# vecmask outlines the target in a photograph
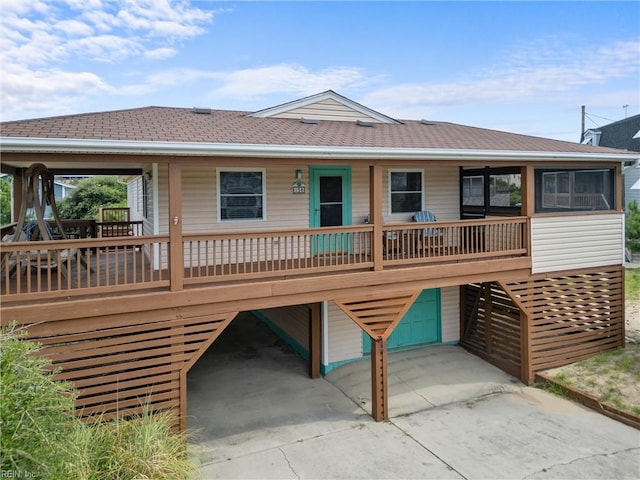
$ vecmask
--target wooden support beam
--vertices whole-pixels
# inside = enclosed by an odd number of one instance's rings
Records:
[[[184,254],[182,234],[182,171],[181,164],[173,162],[168,167],[169,218],[169,228],[170,244],[169,248],[170,266],[170,287],[171,291],[178,291],[183,290],[184,276]]]
[[[615,168],[615,198],[614,200],[615,204],[614,208],[616,211],[623,212],[625,208],[623,191],[624,193],[624,180],[622,174],[622,167],[621,163],[618,163]]]
[[[487,282],[482,285],[484,285],[484,296],[485,300],[484,304],[485,308],[485,349],[486,353],[491,354],[493,350],[493,324],[492,317],[493,313],[492,294],[491,282]]]
[[[388,378],[387,376],[388,364],[386,344],[386,340],[382,338],[372,339],[371,347],[372,399],[372,417],[378,422],[388,419]]]
[[[522,187],[521,198],[521,216],[531,217],[535,212],[535,183],[534,166],[528,165],[522,168],[521,189]]]
[[[370,220],[373,224],[372,243],[371,248],[374,265],[374,271],[381,271],[383,268],[383,233],[382,229],[383,223],[382,200],[382,167],[379,165],[372,165],[370,168],[370,180],[369,184],[370,202]]]
[[[311,305],[309,319],[309,374],[312,379],[320,378],[321,374],[320,372],[321,360],[322,337],[321,316],[321,302],[316,302]]]
[[[237,308],[238,302],[242,302],[243,310],[260,309],[317,302],[329,298],[338,298],[371,294],[374,287],[377,296],[412,290],[420,290],[480,282],[486,279],[500,277],[506,281],[526,278],[530,273],[531,259],[520,258],[476,262],[465,267],[464,275],[456,275],[460,265],[437,265],[426,267],[406,269],[392,269],[381,272],[370,272],[339,274],[322,277],[299,278],[265,282],[252,282],[238,285],[224,284],[211,287],[191,288],[170,294],[166,292],[137,293],[120,297],[116,303],[110,295],[99,298],[79,299],[71,304],[67,302],[54,302],[24,305],[3,305],[3,314],[0,318],[0,323],[4,326],[5,318],[15,319],[19,324],[40,322],[44,314],[51,320],[85,319],[109,314],[145,312],[151,303],[158,308],[175,308],[183,306],[206,305],[218,312],[226,312]]]
[[[534,372],[531,366],[531,356],[532,352],[531,345],[531,327],[528,315],[521,309],[520,316],[521,351],[521,369],[520,380],[526,384],[530,384],[534,378]]]

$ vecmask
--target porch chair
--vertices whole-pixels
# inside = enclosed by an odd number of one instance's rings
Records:
[[[427,227],[418,233],[417,237],[418,247],[423,250],[432,249],[436,249],[442,247],[444,243],[443,240],[443,234],[441,230],[433,227]],[[415,223],[436,222],[436,217],[431,211],[419,211],[414,214],[412,218]]]

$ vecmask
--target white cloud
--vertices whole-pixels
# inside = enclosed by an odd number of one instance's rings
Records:
[[[556,100],[570,91],[616,79],[638,74],[640,67],[640,41],[623,41],[590,49],[583,46],[574,50],[556,49],[549,46],[537,44],[516,51],[500,65],[494,65],[474,74],[465,73],[470,79],[439,83],[423,83],[403,84],[381,89],[366,95],[365,103],[397,111],[421,108],[425,111],[435,107],[468,105],[473,104],[496,105],[517,102],[546,102]]]
[[[176,43],[203,33],[218,11],[204,10],[193,6],[186,0],[2,0],[2,14],[0,18],[0,63],[3,69],[2,82],[2,116],[16,118],[50,102],[58,103],[62,107],[95,92],[117,91],[96,74],[99,63],[117,64],[131,58],[142,58],[153,61],[161,61],[177,54]],[[148,91],[153,89],[147,85],[129,85],[123,91]],[[79,63],[81,68],[73,68]]]
[[[113,93],[114,89],[103,81],[96,75],[89,72],[67,72],[55,69],[25,71],[24,67],[14,66],[3,72],[0,100],[3,116],[15,118],[15,112],[20,112],[22,117],[32,112],[39,116],[50,114],[68,113],[79,107],[83,99],[93,96]]]
[[[215,98],[231,96],[243,99],[276,93],[290,93],[298,95],[307,95],[330,89],[341,89],[361,84],[368,80],[364,71],[354,67],[333,67],[312,71],[302,66],[293,64],[281,64],[277,65],[220,73],[215,75],[221,85],[212,90],[209,96]]]
[[[205,33],[204,27],[212,22],[215,12],[192,7],[184,0],[126,0],[102,1],[67,0],[65,4],[58,1],[18,2],[3,0],[3,14],[0,18],[0,26],[4,34],[2,54],[2,62],[32,65],[41,65],[50,62],[78,60],[112,62],[131,56],[145,56],[147,51],[155,52],[147,58],[166,58],[168,51],[176,41]]]
[[[177,50],[175,48],[163,47],[152,50],[145,51],[144,56],[147,58],[157,60],[162,60],[170,58],[177,54]]]
[[[67,36],[88,36],[93,34],[94,30],[90,24],[76,20],[63,20],[53,24],[53,28],[62,32]]]

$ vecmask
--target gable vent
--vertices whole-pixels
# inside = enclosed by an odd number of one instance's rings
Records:
[[[374,122],[370,121],[360,120],[360,119],[356,122],[358,126],[367,127],[372,127],[374,126]]]
[[[317,119],[311,118],[307,118],[301,117],[303,118],[300,118],[301,123],[305,124],[309,124],[314,125],[319,123],[319,120]]]
[[[207,114],[207,115],[211,114],[212,110],[209,108],[197,107],[193,107],[193,112],[197,114]]]

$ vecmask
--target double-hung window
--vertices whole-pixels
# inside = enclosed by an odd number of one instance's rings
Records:
[[[247,220],[265,220],[265,169],[219,169],[218,174],[218,213],[220,221]]]
[[[423,175],[421,170],[413,171],[389,171],[390,199],[390,214],[409,213],[414,213],[422,210],[423,200]]]

